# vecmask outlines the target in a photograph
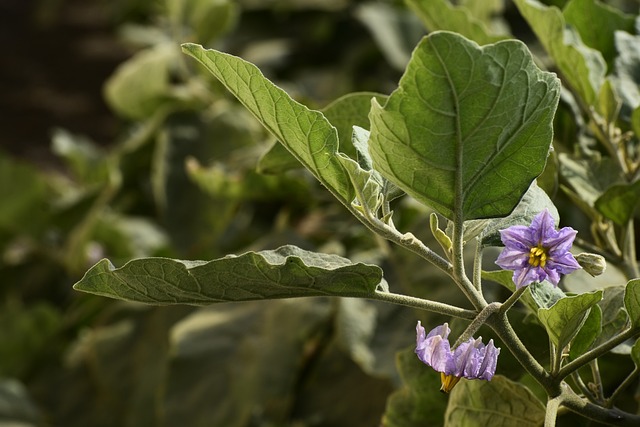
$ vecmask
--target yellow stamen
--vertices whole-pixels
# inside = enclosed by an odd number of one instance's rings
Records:
[[[535,267],[544,267],[546,263],[548,256],[545,248],[539,245],[530,249],[529,264]]]
[[[449,393],[459,381],[462,378],[451,375],[446,375],[445,373],[441,373],[441,383],[442,385],[440,391],[444,393]]]

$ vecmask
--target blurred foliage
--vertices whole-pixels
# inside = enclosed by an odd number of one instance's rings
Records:
[[[410,386],[426,387],[433,382],[406,350],[413,342],[416,317],[426,324],[443,321],[438,316],[373,302],[316,298],[196,307],[150,307],[104,299],[71,291],[71,287],[89,267],[105,256],[119,266],[134,258],[156,256],[195,260],[289,244],[381,265],[392,289],[461,305],[464,297],[451,289],[446,277],[411,254],[376,239],[331,198],[328,192],[280,151],[256,120],[204,71],[180,52],[179,43],[194,42],[236,54],[258,65],[265,74],[294,97],[331,115],[331,102],[350,92],[363,91],[385,94],[392,92],[415,44],[431,25],[444,24],[417,6],[427,2],[320,0],[120,0],[105,3],[123,43],[135,52],[104,83],[104,98],[122,122],[121,136],[106,147],[70,130],[54,130],[51,148],[64,167],[44,169],[0,152],[0,326],[0,423],[29,426],[338,426],[377,425],[388,407],[384,423],[391,426],[423,425],[444,418],[447,397],[438,393],[416,396]],[[453,15],[453,25],[468,26],[492,42],[512,32],[532,40],[512,2],[465,0],[442,5],[470,11]],[[608,172],[606,159],[594,156],[588,166],[582,159],[562,163],[563,191],[558,192],[556,204],[565,207],[567,217],[584,217],[571,203],[573,193],[586,193],[586,214],[594,212],[598,196],[619,179]],[[636,34],[614,38],[583,37],[584,44],[605,50],[606,65],[619,71],[611,86],[632,85],[637,58],[621,49]],[[429,234],[428,211],[407,197],[393,202],[398,229],[410,230],[431,247],[438,247]],[[556,120],[557,150],[571,160],[578,132],[585,125],[574,121],[575,99],[564,100]],[[543,355],[548,351],[540,325],[518,312],[516,327],[523,342]],[[617,383],[629,367],[613,355],[602,362],[607,387]],[[628,128],[638,128],[637,93],[628,91],[621,112]],[[606,9],[608,27],[631,31],[631,17]],[[501,363],[511,380],[527,377],[518,364],[505,353]],[[52,19],[61,1],[40,0],[39,13]],[[590,27],[569,9],[564,18],[583,34]],[[615,333],[619,315],[602,306],[610,334]],[[546,190],[558,187],[558,173],[552,170]],[[583,132],[578,150],[593,150]],[[615,7],[630,12],[632,2],[616,1]],[[501,296],[505,291],[496,285],[486,291]],[[454,333],[462,330],[465,324],[453,322]],[[430,409],[411,413],[417,403]],[[598,169],[597,180],[584,178]],[[565,1],[546,1],[562,7]]]

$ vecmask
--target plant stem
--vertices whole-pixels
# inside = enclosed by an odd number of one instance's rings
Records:
[[[561,404],[568,409],[588,419],[613,426],[632,427],[637,427],[640,423],[640,416],[615,409],[610,409],[594,404],[579,396],[564,382],[562,388]]]
[[[395,304],[407,306],[436,313],[470,320],[475,318],[477,314],[475,311],[464,309],[447,304],[429,300],[398,294],[388,292],[376,291],[374,296],[369,297],[372,299],[378,300]]]
[[[481,293],[482,292],[481,279],[482,268],[483,248],[480,239],[476,237],[476,250],[474,259],[473,282],[474,287]]]
[[[560,396],[548,399],[546,407],[544,427],[555,427],[558,410],[560,406],[561,402]]]
[[[469,279],[466,274],[464,263],[464,234],[464,229],[463,220],[455,218],[453,222],[452,258],[453,268],[453,277],[456,282],[472,304],[479,312],[487,306],[487,302],[479,291]]]

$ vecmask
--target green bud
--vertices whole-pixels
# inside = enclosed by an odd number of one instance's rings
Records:
[[[606,268],[606,262],[603,256],[591,253],[580,253],[575,257],[577,261],[583,269],[593,277],[598,276],[604,272]]]

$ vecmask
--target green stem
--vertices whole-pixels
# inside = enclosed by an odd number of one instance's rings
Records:
[[[555,427],[558,410],[561,404],[561,400],[560,396],[548,399],[546,407],[544,427]]]
[[[470,301],[478,311],[482,311],[488,304],[480,292],[469,279],[466,274],[464,263],[464,226],[462,220],[454,219],[453,224],[452,256],[453,270],[453,278]],[[456,215],[457,219],[461,217]]]
[[[477,313],[471,310],[468,310],[442,303],[409,296],[405,295],[392,293],[388,292],[376,291],[374,296],[368,297],[371,299],[382,301],[395,304],[402,305],[454,317],[471,320],[475,318]]]
[[[525,286],[519,288],[508,297],[501,305],[499,310],[501,314],[505,314],[519,299],[526,290],[528,288]]]
[[[596,394],[596,398],[598,403],[604,402],[604,392],[602,384],[602,380],[599,369],[598,360],[599,359],[595,359],[590,362],[591,373],[592,371],[593,382],[596,388],[595,392]]]
[[[500,339],[525,370],[551,395],[558,395],[557,385],[551,381],[551,377],[540,364],[531,354],[521,341],[512,327],[505,313],[500,313],[488,318],[486,324],[491,327]]]
[[[481,278],[482,268],[483,248],[480,239],[476,237],[476,250],[474,259],[473,282],[474,287],[481,293],[482,291]]]
[[[614,337],[597,347],[592,349],[578,357],[561,368],[556,375],[558,379],[563,379],[576,370],[593,360],[605,354],[615,347],[628,339],[632,338],[640,333],[640,328],[629,328],[618,335]]]
[[[474,335],[482,325],[484,325],[489,317],[500,310],[501,304],[499,303],[493,303],[488,305],[481,311],[477,315],[460,336],[453,346],[452,349],[456,348],[462,343],[466,341]]]

